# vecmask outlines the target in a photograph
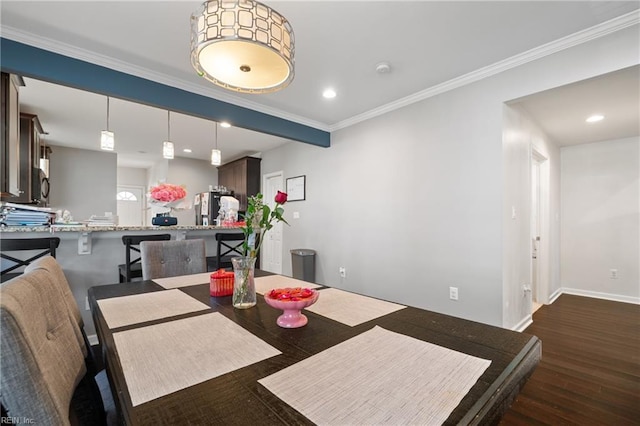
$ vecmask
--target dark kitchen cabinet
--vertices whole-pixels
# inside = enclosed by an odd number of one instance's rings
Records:
[[[239,200],[239,210],[243,212],[247,210],[248,197],[260,193],[260,158],[249,157],[245,157],[218,167],[218,184],[224,186],[229,190],[234,192],[234,196]]]
[[[6,73],[1,73],[1,81],[0,79],[2,93],[1,100],[1,119],[0,170],[0,189],[2,200],[12,201],[16,200],[21,195],[20,178],[21,167],[20,150],[20,124],[19,101],[19,86],[22,85],[20,77]]]
[[[41,153],[41,136],[44,132],[37,116],[32,114],[19,113],[19,139],[18,156],[19,160],[18,169],[19,167],[18,180],[19,190],[17,195],[11,194],[10,198],[3,196],[3,200],[17,203],[39,205],[41,206],[47,204],[43,200],[42,188],[44,176],[39,164]]]

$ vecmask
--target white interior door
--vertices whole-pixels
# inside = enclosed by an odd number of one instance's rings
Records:
[[[531,255],[532,269],[531,285],[532,293],[532,300],[535,304],[537,301],[538,283],[538,255],[540,243],[540,237],[541,233],[540,226],[540,162],[533,158],[531,170],[531,181],[532,185],[531,192],[531,231],[532,251]]]
[[[266,240],[263,242],[261,252],[261,269],[278,274],[282,274],[282,259],[283,243],[282,239],[283,233],[283,224],[279,221],[265,236]],[[264,201],[272,210],[275,205],[274,198],[278,191],[283,191],[284,184],[283,181],[283,172],[278,172],[267,174],[263,176],[263,189]]]
[[[117,206],[118,224],[121,226],[143,226],[143,210],[145,206],[144,199],[144,188],[133,186],[117,186]]]
[[[532,312],[542,304],[548,303],[549,293],[550,267],[550,206],[550,164],[547,158],[533,148],[531,159],[531,284],[531,292]]]

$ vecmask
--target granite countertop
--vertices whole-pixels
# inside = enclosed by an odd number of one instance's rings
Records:
[[[38,232],[48,232],[52,233],[59,232],[94,232],[117,231],[155,231],[164,230],[168,231],[175,230],[211,230],[240,229],[236,226],[210,226],[192,225],[182,226],[178,225],[174,226],[98,226],[76,225],[53,225],[51,226],[16,226],[0,227],[0,233],[15,233]]]

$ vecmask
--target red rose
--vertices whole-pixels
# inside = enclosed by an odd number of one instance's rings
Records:
[[[275,197],[275,202],[278,204],[285,204],[287,200],[287,194],[283,192],[279,191],[278,191]]]

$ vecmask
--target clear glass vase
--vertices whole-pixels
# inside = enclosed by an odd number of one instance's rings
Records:
[[[254,276],[256,257],[233,257],[232,261],[234,272],[234,288],[232,300],[234,308],[243,309],[251,308],[256,305],[256,294]]]

